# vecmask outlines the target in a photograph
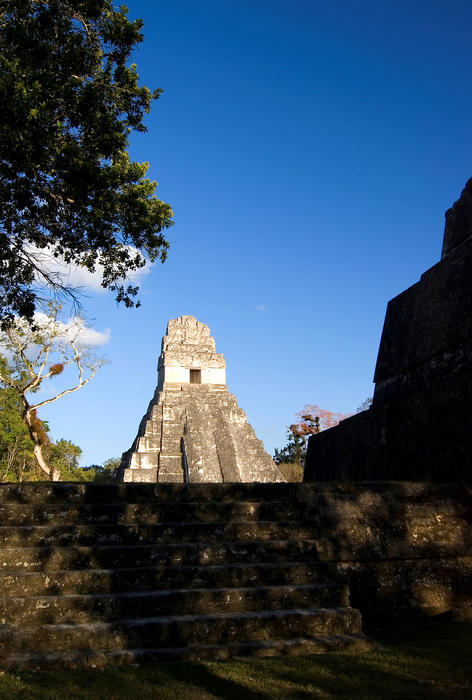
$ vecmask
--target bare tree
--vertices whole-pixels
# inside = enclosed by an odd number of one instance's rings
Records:
[[[59,321],[60,305],[50,302],[46,313],[36,313],[33,327],[20,318],[5,331],[0,333],[0,344],[8,361],[0,363],[0,381],[15,390],[18,395],[22,409],[22,416],[33,443],[33,451],[36,462],[42,471],[53,480],[59,479],[59,473],[47,464],[43,452],[43,447],[48,439],[37,413],[38,409],[82,388],[91,380],[102,365],[107,364],[107,360],[92,353],[86,336],[88,331],[82,318],[75,317],[67,323]],[[39,398],[35,403],[29,397],[46,388],[43,383],[63,373],[67,368],[74,370],[74,379],[67,388],[52,393],[46,398]]]

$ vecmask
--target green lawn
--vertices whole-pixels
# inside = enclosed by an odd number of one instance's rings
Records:
[[[370,632],[377,647],[371,652],[360,654],[335,654],[257,659],[246,658],[223,662],[177,662],[93,671],[63,671],[39,673],[23,672],[6,672],[0,676],[0,698],[42,698],[67,700],[101,698],[108,700],[136,698],[140,699],[157,698],[167,700],[225,698],[248,700],[327,698],[358,698],[364,700],[387,700],[394,697],[399,700],[472,699],[472,621],[427,620],[422,622],[412,621],[394,629]]]

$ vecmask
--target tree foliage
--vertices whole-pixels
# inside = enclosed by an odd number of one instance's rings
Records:
[[[52,468],[60,474],[61,480],[74,480],[75,474],[79,468],[79,458],[82,452],[81,448],[70,441],[62,438],[54,443],[50,443],[50,449],[48,457],[48,461]]]
[[[9,359],[3,358],[0,364],[0,381],[5,389],[9,389],[21,408],[21,415],[33,444],[33,451],[37,464],[48,477],[59,478],[62,470],[56,468],[55,459],[64,460],[66,452],[56,447],[56,453],[46,450],[49,440],[43,424],[37,415],[37,409],[78,390],[91,381],[99,367],[107,362],[103,358],[95,357],[81,338],[84,328],[82,320],[78,317],[68,324],[63,324],[58,320],[59,306],[51,304],[49,308],[49,314],[36,314],[33,327],[25,321],[18,319],[0,334],[0,344]],[[53,389],[49,388],[50,381],[66,370],[75,370],[75,376],[65,388]],[[43,393],[34,403],[29,397],[44,389],[48,386],[50,393],[45,398]],[[69,466],[76,466],[72,459]]]
[[[10,387],[0,386],[0,481],[33,481],[40,480],[46,477],[37,464],[34,457],[34,445],[23,417],[23,409],[18,393]],[[62,439],[56,442],[52,441],[49,436],[49,427],[46,422],[41,421],[43,433],[42,449],[46,462],[52,466],[62,480],[85,481],[87,476],[78,464],[78,458],[81,453],[81,449],[69,440]],[[0,356],[0,364],[4,375],[6,362],[5,358]]]
[[[370,409],[372,405],[373,401],[373,397],[369,397],[363,401],[361,405],[357,408],[356,413],[358,413],[366,411]]]
[[[38,466],[34,457],[34,445],[22,415],[23,409],[18,392],[11,388],[0,385],[0,482],[37,481],[48,477]],[[78,465],[82,449],[71,441],[63,438],[55,442],[50,438],[48,422],[40,421],[47,438],[42,447],[45,460],[56,472],[61,480],[74,481],[81,481],[109,482],[113,480],[114,472],[121,460],[117,458],[106,459],[104,464],[83,468]],[[1,372],[4,376],[7,365],[6,359],[0,355]]]
[[[327,409],[323,409],[316,405],[307,404],[302,410],[296,413],[297,421],[289,426],[287,432],[287,442],[286,446],[280,449],[275,448],[274,460],[278,465],[286,463],[287,464],[298,465],[301,469],[305,461],[308,438],[311,436],[329,428],[333,427],[352,414],[344,414]]]
[[[344,414],[339,412],[335,412],[328,409],[323,409],[317,405],[307,404],[302,410],[296,413],[298,421],[289,428],[295,433],[305,437],[309,436],[338,425],[341,421],[351,416],[353,414]]]
[[[109,458],[104,461],[102,465],[95,470],[94,478],[93,479],[95,482],[104,483],[113,481],[116,470],[119,466],[121,462],[121,458]]]
[[[305,439],[293,434],[289,427],[286,434],[287,444],[282,448],[275,448],[274,456],[274,460],[277,465],[284,464],[294,464],[302,466],[306,452]]]
[[[17,392],[10,387],[0,386],[0,481],[13,480],[20,480],[25,473],[29,474],[33,469],[34,458],[33,453],[33,445],[27,428],[22,417],[22,412],[19,398]],[[0,356],[0,372],[5,373],[6,359]]]
[[[51,271],[49,261],[55,257],[102,274],[102,286],[114,291],[117,299],[132,307],[138,289],[125,281],[126,274],[143,266],[146,260],[165,259],[168,244],[162,231],[171,224],[172,210],[155,196],[156,183],[144,177],[149,164],[130,162],[127,151],[130,131],[144,132],[143,117],[161,91],[139,86],[136,66],[128,63],[132,50],[142,39],[142,20],[128,21],[126,8],[114,9],[110,0],[2,0],[0,12],[0,238],[0,320],[5,328],[16,314],[31,320],[41,292],[38,283],[44,284],[57,293],[74,293],[65,280]]]

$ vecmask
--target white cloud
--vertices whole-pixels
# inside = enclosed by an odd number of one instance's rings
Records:
[[[62,257],[55,258],[50,248],[41,249],[30,246],[29,251],[38,263],[40,268],[46,271],[48,275],[62,285],[79,288],[85,291],[89,291],[102,293],[107,291],[101,286],[103,267],[98,263],[93,274],[85,268],[74,264],[66,263]],[[139,284],[140,280],[149,273],[153,263],[147,262],[144,267],[130,272],[125,280],[135,284]],[[44,284],[44,279],[38,274],[37,279],[38,284]],[[128,248],[134,255],[138,250],[130,246]]]
[[[83,319],[79,317],[73,317],[66,322],[58,321],[51,321],[46,314],[39,312],[35,312],[35,320],[40,327],[51,328],[57,336],[59,340],[62,338],[70,340],[75,339],[80,346],[87,347],[95,347],[106,344],[109,340],[111,334],[109,328],[102,332],[86,325]]]
[[[90,327],[84,327],[80,334],[79,338],[81,344],[85,346],[92,347],[103,345],[109,342],[111,334],[109,328],[102,332]]]
[[[50,319],[47,315],[41,312],[35,312],[34,317],[37,326],[53,333],[55,339],[51,349],[54,354],[59,351],[64,341],[74,340],[76,348],[81,352],[87,352],[104,345],[109,341],[111,334],[109,328],[103,331],[99,331],[91,327],[86,325],[83,319],[79,317],[74,317],[65,322]],[[14,358],[14,352],[11,345],[2,343],[2,337],[0,334],[0,353],[6,357],[10,363]],[[32,358],[38,353],[32,335],[31,337],[32,341],[26,349],[26,355]],[[28,323],[21,319],[17,319],[17,324],[24,327],[29,330]]]
[[[254,309],[260,312],[266,312],[270,309],[264,304],[256,304],[255,306],[254,304]]]

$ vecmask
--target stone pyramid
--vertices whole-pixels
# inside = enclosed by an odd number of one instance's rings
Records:
[[[163,338],[158,367],[158,384],[153,398],[140,424],[137,436],[129,450],[123,454],[117,477],[126,482],[273,482],[285,480],[248,423],[244,411],[238,407],[235,397],[229,393],[226,384],[224,355],[215,352],[215,342],[208,327],[191,316],[182,316],[168,322],[166,334]]]

